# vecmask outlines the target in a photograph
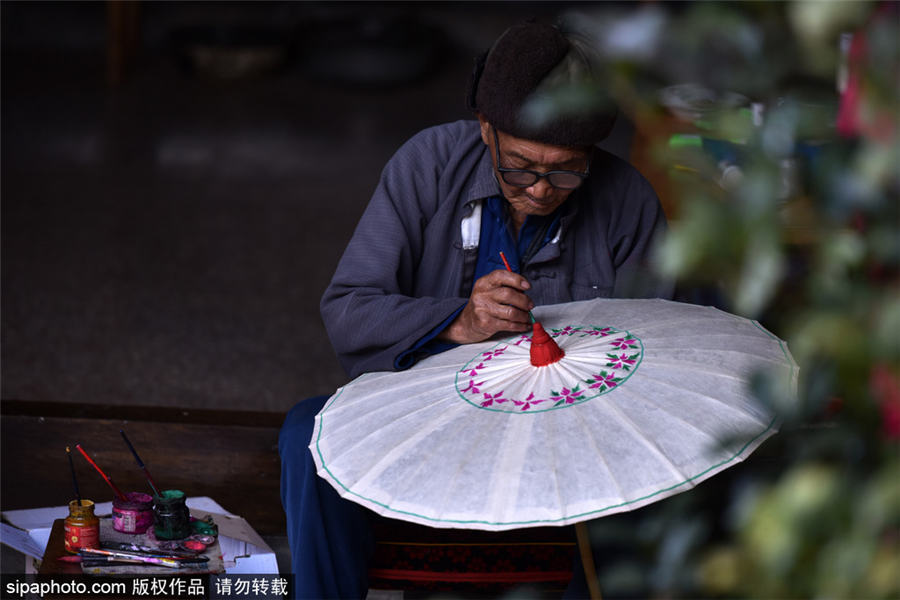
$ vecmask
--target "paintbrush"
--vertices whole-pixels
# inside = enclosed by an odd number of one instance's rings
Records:
[[[148,470],[123,430],[119,430],[121,435],[134,457],[138,465],[143,471],[148,482],[155,496],[159,497],[160,495],[154,482]]]
[[[506,258],[504,253],[501,250],[499,253],[502,261],[507,271],[514,272],[511,267]],[[532,323],[537,322],[531,311],[527,312]]]
[[[76,448],[97,471],[120,499],[127,501],[128,499],[126,495],[119,490],[112,481],[88,455],[80,445],[81,444],[76,444]]]
[[[101,542],[101,548],[108,550],[130,552],[148,555],[179,559],[187,558],[205,561],[209,559],[203,556],[199,556],[194,552],[174,550],[164,550],[147,546],[124,542]]]
[[[176,569],[191,566],[209,561],[207,557],[203,560],[199,558],[195,559],[179,559],[155,556],[149,556],[119,551],[115,551],[95,548],[83,548],[79,550],[79,555],[83,557],[92,557],[98,555],[113,557],[117,559],[133,560],[142,563],[167,567]]]
[[[57,557],[57,561],[72,563],[80,563],[85,566],[99,566],[100,564],[120,562],[122,563],[137,564],[145,564],[136,560],[119,558],[111,556],[105,556],[99,555],[87,557],[88,556],[74,555],[65,555]]]
[[[70,468],[76,498],[79,506],[82,506],[82,501],[75,471],[74,464],[72,459],[70,447],[66,446],[66,451]]]
[[[536,320],[532,312],[528,310],[528,314],[532,324],[532,342],[529,351],[531,364],[536,367],[540,367],[548,365],[558,361],[565,356],[565,353],[553,339],[544,329],[541,323]],[[503,252],[500,250],[500,256],[506,268],[509,272],[513,272]]]

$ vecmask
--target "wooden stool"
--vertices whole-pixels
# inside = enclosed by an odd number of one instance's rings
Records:
[[[430,594],[437,592],[452,592],[456,595],[470,595],[481,598],[499,596],[521,586],[527,586],[530,597],[559,598],[573,576],[572,568],[576,550],[576,541],[571,527],[545,527],[496,532],[454,529],[437,529],[375,516],[373,528],[376,543],[375,554],[369,571],[370,587],[376,589],[402,589],[405,595]]]

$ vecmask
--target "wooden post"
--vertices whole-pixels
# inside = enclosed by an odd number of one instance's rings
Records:
[[[575,524],[576,537],[591,600],[602,600],[600,588],[588,533],[586,523],[582,521]]]
[[[108,32],[107,55],[107,78],[110,86],[115,87],[119,85],[124,81],[126,70],[136,51],[138,43],[138,26],[139,4],[138,0],[107,0],[107,24]]]

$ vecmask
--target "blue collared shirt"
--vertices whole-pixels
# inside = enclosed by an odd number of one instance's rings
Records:
[[[520,272],[521,266],[542,247],[552,239],[559,226],[560,217],[563,211],[562,206],[548,216],[528,215],[516,239],[514,235],[512,222],[506,209],[507,201],[498,195],[487,199],[483,203],[478,254],[474,276],[475,280],[495,270],[506,268],[500,256],[502,250],[513,272]],[[465,304],[423,337],[411,348],[399,354],[394,361],[395,369],[405,369],[426,356],[441,353],[458,345],[436,339],[437,335],[450,325],[463,309]]]

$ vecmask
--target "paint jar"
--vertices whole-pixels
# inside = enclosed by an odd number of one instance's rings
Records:
[[[179,490],[165,490],[154,498],[154,532],[156,537],[163,540],[182,539],[186,537],[191,533],[189,512],[187,507],[185,493]]]
[[[66,551],[76,553],[82,548],[99,548],[99,520],[94,513],[94,503],[90,500],[83,499],[71,501],[69,505],[69,514],[64,521],[64,546]]]
[[[126,493],[126,499],[122,499],[117,496],[113,499],[112,507],[112,520],[114,530],[129,534],[142,534],[154,523],[153,498],[148,494],[137,492]]]

